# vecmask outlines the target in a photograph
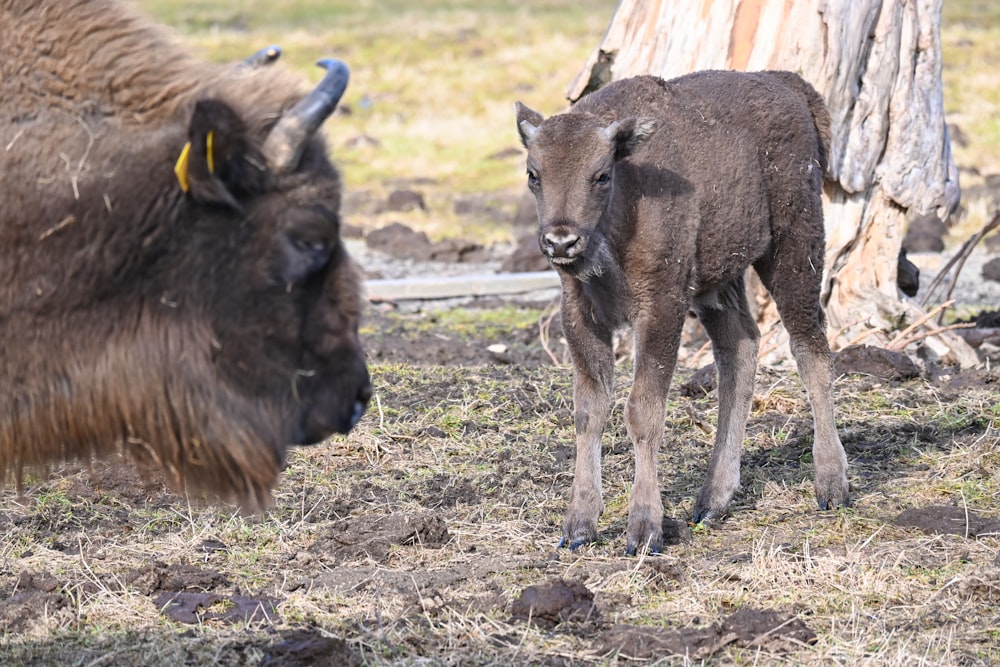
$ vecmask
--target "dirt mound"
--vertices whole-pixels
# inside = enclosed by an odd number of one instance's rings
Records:
[[[919,367],[908,356],[903,353],[878,347],[866,345],[854,345],[842,349],[834,355],[834,368],[835,374],[840,375],[850,373],[870,376],[884,380],[895,381],[912,379],[920,376],[921,372]]]
[[[363,664],[363,660],[341,639],[329,636],[316,628],[286,630],[282,636],[264,649],[264,657],[260,667],[357,667]]]
[[[50,572],[38,572],[22,571],[18,576],[15,593],[0,603],[0,634],[23,634],[30,635],[45,631],[49,624],[64,622],[73,615],[69,598],[62,591],[63,585]]]

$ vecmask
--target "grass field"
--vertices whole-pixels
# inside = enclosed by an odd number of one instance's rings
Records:
[[[763,368],[757,383],[744,458],[743,486],[726,521],[708,530],[686,525],[715,433],[715,394],[691,399],[674,389],[669,400],[667,438],[659,460],[667,524],[677,538],[659,557],[622,557],[632,454],[621,416],[628,364],[619,371],[617,408],[604,440],[606,510],[601,520],[602,541],[574,552],[555,549],[571,478],[573,427],[569,368],[544,363],[534,307],[462,311],[443,314],[372,314],[366,325],[377,397],[354,434],[293,453],[270,512],[244,517],[229,508],[165,491],[156,481],[100,464],[87,471],[70,465],[29,481],[27,499],[3,488],[0,500],[0,665],[73,666],[263,665],[287,667],[313,665],[988,665],[1000,663],[1000,414],[996,370],[960,378],[892,382],[848,376],[836,382],[839,426],[850,459],[853,508],[817,513],[811,485],[811,422],[807,401],[794,372]],[[138,4],[172,26],[204,57],[229,62],[273,42],[284,47],[283,59],[315,78],[312,60],[329,54],[351,63],[353,77],[341,112],[327,124],[335,158],[344,170],[348,190],[381,194],[419,178],[432,210],[400,217],[432,234],[504,240],[512,231],[493,222],[460,228],[446,205],[457,192],[514,197],[524,188],[521,157],[502,153],[516,144],[512,105],[518,97],[547,114],[561,109],[565,88],[605,30],[614,1],[452,2],[142,0]],[[1000,53],[1000,12],[992,2],[945,0],[945,99],[949,117],[969,139],[954,150],[965,177],[980,184],[1000,171],[1000,118],[994,74]],[[503,342],[518,363],[419,363],[396,351],[434,341],[442,357]],[[523,618],[517,601],[531,586],[547,593],[550,606]],[[384,219],[355,212],[350,221],[369,229]],[[900,517],[917,509],[923,530]],[[749,611],[760,625],[732,620]]]
[[[320,56],[340,57],[352,67],[352,78],[341,107],[350,110],[327,123],[328,131],[349,192],[381,197],[394,188],[417,182],[434,215],[393,216],[436,237],[462,235],[486,242],[510,239],[510,231],[485,222],[459,221],[451,212],[453,198],[464,193],[496,193],[506,199],[523,191],[523,167],[517,156],[496,157],[505,150],[519,146],[513,120],[513,101],[524,97],[546,114],[565,107],[564,91],[604,32],[616,3],[611,0],[507,2],[323,2],[319,0],[288,0],[223,3],[151,0],[140,3],[166,23],[177,26],[191,45],[209,59],[236,61],[261,46],[276,43],[283,47],[283,59],[316,80],[320,71],[311,64]],[[350,220],[366,230],[382,225],[386,220],[367,214]]]

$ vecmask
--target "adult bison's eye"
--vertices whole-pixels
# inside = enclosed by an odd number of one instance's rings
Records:
[[[285,237],[286,263],[282,278],[285,284],[295,284],[300,283],[308,277],[324,268],[329,260],[332,251],[328,239],[297,235],[294,231]]]
[[[594,177],[594,184],[597,186],[605,186],[610,183],[611,177],[609,172],[601,172]]]
[[[528,183],[528,187],[533,190],[537,189],[540,185],[540,180],[537,174],[534,170],[528,169],[527,171]]]
[[[283,227],[278,233],[277,241],[280,251],[276,256],[277,262],[277,278],[286,286],[301,284],[311,276],[325,269],[337,245],[337,221],[315,206],[307,209],[292,210],[286,214]]]

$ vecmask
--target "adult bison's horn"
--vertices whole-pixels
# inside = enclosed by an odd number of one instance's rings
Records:
[[[280,57],[282,52],[280,47],[276,45],[272,45],[259,50],[246,59],[244,62],[247,66],[255,68],[270,65],[277,61]]]
[[[317,87],[286,113],[282,117],[266,138],[262,150],[269,168],[276,173],[288,173],[296,167],[305,143],[335,109],[347,86],[349,78],[349,70],[346,64],[339,60],[331,59],[322,59],[317,64],[327,69],[327,73]]]

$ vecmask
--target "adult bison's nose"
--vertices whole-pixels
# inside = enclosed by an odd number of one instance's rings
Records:
[[[361,419],[373,394],[373,388],[366,370],[361,377],[355,377],[350,381],[341,375],[340,382],[332,382],[317,389],[304,408],[293,436],[293,443],[298,444],[310,444],[322,442],[331,435],[335,433],[345,434],[351,431]]]
[[[573,233],[563,232],[549,232],[542,235],[541,242],[541,246],[542,252],[554,261],[572,259],[578,255],[582,247],[581,239],[579,235]]]
[[[366,384],[361,388],[353,405],[352,411],[347,420],[346,425],[342,433],[347,433],[360,421],[373,394],[373,388],[371,384]]]

